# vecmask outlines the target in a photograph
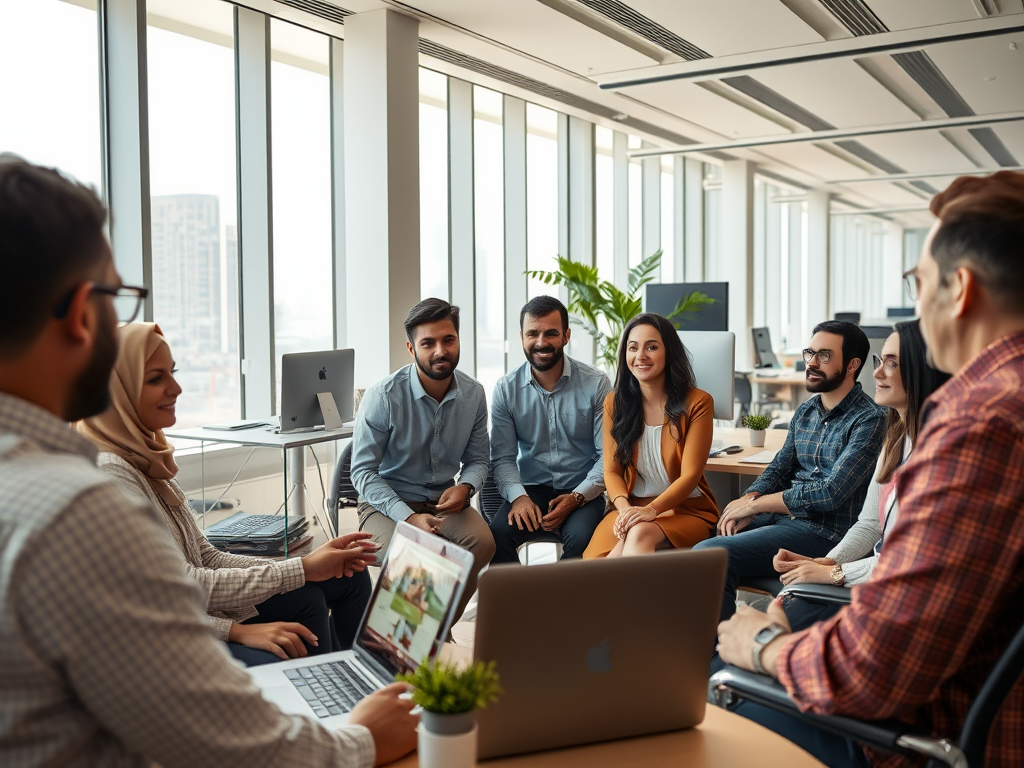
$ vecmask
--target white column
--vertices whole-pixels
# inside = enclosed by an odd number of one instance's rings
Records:
[[[274,327],[271,153],[270,18],[262,13],[236,6],[234,16],[236,73],[236,122],[238,170],[238,247],[241,276],[239,288],[243,416],[250,418],[276,413]]]
[[[330,58],[329,63],[330,79],[331,143],[332,219],[332,241],[334,281],[333,295],[335,331],[334,336],[336,348],[346,348],[348,343],[348,287],[345,249],[344,108],[344,43],[336,38],[330,38]]]
[[[806,309],[804,333],[805,340],[800,340],[800,346],[809,340],[810,332],[817,323],[830,319],[833,313],[830,303],[830,248],[831,244],[830,229],[830,194],[822,190],[813,189],[808,191],[807,200],[807,233],[806,272],[803,282],[804,291],[802,295],[803,303]]]
[[[474,174],[474,108],[472,84],[449,77],[448,85],[449,228],[449,280],[451,303],[460,307],[460,332],[461,352],[460,369],[472,376],[476,376],[476,316],[475,199]]]
[[[712,280],[729,282],[729,329],[736,334],[736,367],[743,368],[751,363],[751,328],[753,324],[753,260],[754,164],[745,160],[725,161],[722,170],[722,210],[721,255],[719,264],[708,265]]]
[[[419,183],[418,20],[388,10],[376,10],[347,17],[344,50],[345,136],[345,167],[346,241],[348,292],[346,299],[348,328],[360,330],[349,340],[356,349],[356,387],[367,386],[409,362],[403,320],[420,298]]]
[[[684,182],[685,187],[684,256],[685,269],[683,273],[685,282],[701,282],[705,280],[704,203],[703,176],[704,172],[703,163],[691,158],[684,158],[685,167]]]
[[[522,307],[527,303],[528,283],[525,273],[527,266],[527,161],[526,104],[523,100],[505,95],[503,101],[504,182],[505,285],[505,307],[506,371],[518,365],[523,360],[519,340],[519,318]]]
[[[111,214],[108,222],[111,244],[118,272],[126,284],[152,287],[151,218],[148,131],[147,33],[146,0],[103,0],[100,5],[99,21],[103,40],[101,65],[104,98],[103,113],[104,191]],[[153,298],[151,293],[144,306],[144,319],[153,320]]]
[[[686,218],[687,194],[685,179],[686,160],[684,156],[674,157],[673,179],[673,252],[665,257],[672,259],[673,263],[673,272],[676,282],[685,282],[686,278],[685,257]]]

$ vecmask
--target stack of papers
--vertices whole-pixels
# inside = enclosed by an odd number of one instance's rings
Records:
[[[739,463],[763,464],[766,465],[771,463],[775,458],[777,451],[763,451],[751,456],[739,459]]]

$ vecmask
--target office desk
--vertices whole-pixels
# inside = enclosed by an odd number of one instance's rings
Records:
[[[806,387],[805,371],[797,371],[792,368],[774,369],[775,375],[768,375],[768,369],[755,370],[747,375],[752,387],[752,407],[761,401],[762,387],[774,386],[785,389],[787,394],[784,399],[791,403],[793,409],[809,397]]]
[[[277,448],[282,451],[282,461],[286,530],[289,513],[289,497],[292,490],[289,485],[289,473],[291,474],[297,501],[295,512],[297,516],[305,516],[305,446],[352,437],[353,432],[351,425],[340,429],[282,434],[275,432],[275,427],[258,427],[241,430],[215,430],[199,427],[164,430],[166,437],[199,441],[202,455],[202,478],[204,504],[206,496],[205,465],[205,443],[227,443],[245,446]],[[288,556],[287,539],[286,535],[284,557]]]
[[[740,459],[765,451],[779,451],[785,440],[788,431],[779,429],[770,429],[766,431],[764,448],[749,447],[749,431],[745,428],[715,428],[714,438],[722,440],[725,445],[739,444],[745,449],[740,453],[708,460],[704,471],[721,511],[731,501],[739,498],[742,493],[741,477],[747,478],[749,483],[763,472],[767,465],[759,464],[740,463]]]
[[[822,768],[822,764],[791,742],[751,721],[709,704],[704,722],[695,728],[667,733],[483,761],[477,764],[486,768],[619,768],[626,765],[641,768],[737,768],[748,766],[759,768]],[[419,768],[416,753],[391,764],[394,768]]]

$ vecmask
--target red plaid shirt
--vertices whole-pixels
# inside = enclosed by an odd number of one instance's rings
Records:
[[[899,718],[920,732],[954,738],[960,733],[967,711],[994,664],[1024,620],[1024,333],[1006,337],[991,345],[929,400],[924,409],[924,427],[915,451],[897,478],[900,518],[886,540],[871,582],[853,588],[851,604],[831,619],[786,639],[778,659],[780,679],[801,709],[868,719]],[[1011,690],[990,731],[986,765],[1013,768],[1024,766],[1024,679]],[[909,758],[868,750],[874,764],[888,768],[916,764]]]

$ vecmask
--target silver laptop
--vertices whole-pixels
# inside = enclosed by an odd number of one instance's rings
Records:
[[[698,725],[704,718],[710,660],[716,636],[728,556],[723,548],[698,552],[673,551],[638,557],[565,562],[548,565],[491,567],[480,576],[474,657],[495,662],[504,693],[496,703],[478,711],[478,755],[482,759],[680,729]]]
[[[434,658],[445,640],[473,562],[471,553],[446,540],[424,532],[404,522],[398,522],[381,569],[381,573],[359,627],[353,649],[250,668],[249,672],[266,699],[287,713],[309,715],[329,728],[344,724],[353,706],[366,695],[393,682],[395,674],[414,671],[422,661]]]
[[[334,417],[334,423],[340,427],[342,423],[351,421],[353,417],[354,349],[343,349],[282,355],[280,430],[286,432],[315,429],[327,423]],[[325,412],[320,397],[320,393],[328,393],[332,396],[326,402],[334,404],[328,407],[333,413]]]

